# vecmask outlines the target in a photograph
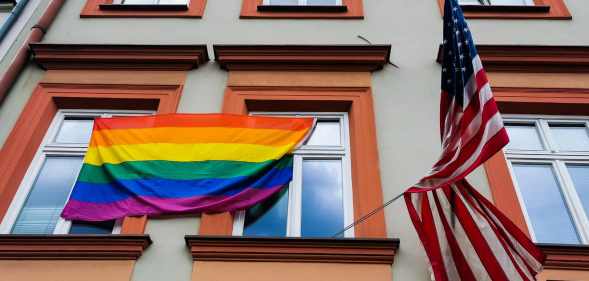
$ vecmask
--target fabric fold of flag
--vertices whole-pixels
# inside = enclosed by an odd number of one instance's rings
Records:
[[[71,195],[62,213],[62,217],[69,220],[96,221],[110,220],[127,216],[232,211],[247,208],[265,199],[288,184],[292,177],[292,158],[290,154],[309,134],[315,121],[311,118],[263,117],[220,114],[172,114],[152,116],[103,118],[96,119],[89,147],[81,170]]]
[[[479,56],[467,24],[457,0],[445,0],[443,28],[444,32],[440,114],[440,130],[442,145],[442,153],[430,172],[415,185],[404,193],[405,201],[412,221],[426,252],[436,281],[480,280],[531,281],[541,271],[545,256],[523,232],[466,181],[465,177],[505,146],[509,140]]]

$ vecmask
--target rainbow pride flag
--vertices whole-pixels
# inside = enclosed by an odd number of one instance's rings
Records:
[[[309,135],[315,121],[311,118],[257,117],[238,115],[216,114],[171,114],[164,115],[133,117],[99,118],[95,120],[91,139],[80,174],[61,216],[67,220],[101,221],[119,218],[126,216],[231,211],[247,208],[265,199],[289,183],[292,177],[292,158],[289,154]]]

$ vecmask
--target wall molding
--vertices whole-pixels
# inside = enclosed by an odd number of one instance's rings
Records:
[[[382,69],[389,61],[391,46],[387,45],[213,45],[215,60],[219,63],[222,69],[229,70],[300,70],[323,71],[373,71]]]
[[[589,267],[589,246],[581,245],[565,245],[543,244],[538,244],[539,247],[546,255],[545,269],[583,270],[587,270]]]
[[[589,72],[589,46],[547,46],[525,45],[477,45],[477,50],[482,61],[486,71],[536,72],[537,73],[567,73]],[[438,49],[437,60],[438,64],[442,62],[442,46],[440,45]]]
[[[193,69],[202,64],[206,63],[209,59],[206,45],[128,45],[74,44],[55,44],[33,43],[29,45],[33,55],[33,60],[43,68],[47,70],[54,69],[123,69],[146,70],[188,70]]]
[[[392,264],[400,243],[398,239],[328,239],[294,238],[263,238],[243,237],[186,235],[185,240],[194,261],[240,261],[273,262],[310,262],[333,263],[357,263],[380,264]]]
[[[149,235],[12,235],[0,235],[0,260],[108,260],[135,260],[140,257],[143,252],[152,242]]]

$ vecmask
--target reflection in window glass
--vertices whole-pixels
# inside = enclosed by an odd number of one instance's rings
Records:
[[[288,188],[283,188],[283,189],[260,203],[250,208],[246,211],[243,234],[245,236],[286,236],[286,229],[288,210]]]
[[[327,6],[338,5],[338,1],[336,0],[307,0],[307,5],[312,5]]]
[[[524,204],[535,234],[536,242],[545,243],[578,244],[579,241],[574,224],[569,213],[553,170],[551,164],[513,164],[513,168],[520,192],[523,198]]]
[[[510,140],[509,144],[506,147],[506,149],[515,150],[543,150],[543,146],[537,128],[532,124],[508,124],[504,127],[506,127]]]
[[[567,167],[572,179],[575,188],[583,206],[585,213],[589,215],[589,165],[568,164]]]
[[[62,209],[65,204],[82,164],[83,157],[47,157],[36,179],[21,211],[12,229],[12,234],[52,234],[54,230]]]
[[[271,5],[297,5],[299,4],[299,0],[268,0],[268,4]]]
[[[552,135],[556,141],[559,150],[564,151],[589,151],[589,130],[582,124],[576,126],[570,125],[550,124],[550,130]]]
[[[334,145],[336,146],[341,145],[341,133],[340,125],[339,121],[327,121],[319,120],[316,124],[312,134],[306,144],[309,145]]]
[[[329,237],[341,230],[344,226],[343,194],[342,171],[342,164],[341,160],[303,160],[302,182],[302,215],[301,236],[306,237]]]
[[[56,136],[55,142],[60,143],[88,143],[90,139],[92,131],[93,125],[93,119],[85,118],[65,118]]]

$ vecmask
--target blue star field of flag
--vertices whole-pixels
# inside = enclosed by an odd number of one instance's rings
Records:
[[[463,14],[458,4],[457,0],[445,0],[444,17],[443,52],[442,78],[441,85],[442,90],[448,93],[450,97],[454,98],[459,105],[463,106],[465,92],[465,85],[474,73],[473,58],[477,56],[477,52],[469,29]]]

